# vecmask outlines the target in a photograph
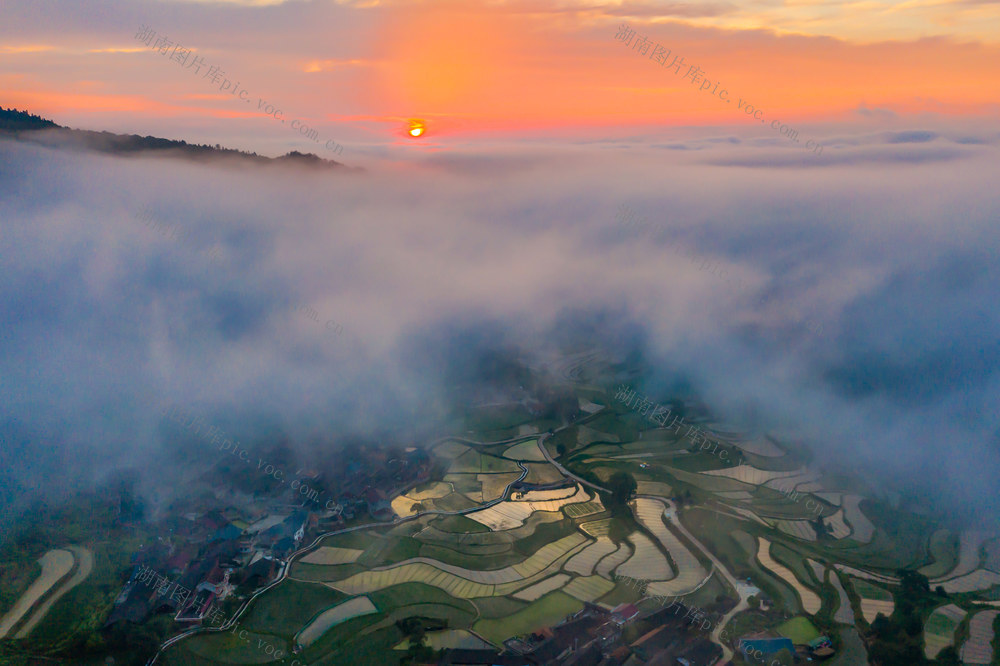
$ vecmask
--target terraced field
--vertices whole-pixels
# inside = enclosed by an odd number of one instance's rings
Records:
[[[748,439],[742,439],[738,437],[733,441],[738,446],[745,451],[763,457],[782,457],[786,453],[765,435],[759,435]]]
[[[543,462],[546,460],[539,447],[538,440],[533,439],[515,445],[507,449],[503,453],[503,457],[513,460]]]
[[[512,595],[514,598],[526,601],[534,601],[551,592],[561,588],[572,578],[569,575],[561,573],[545,579],[535,584],[521,590]]]
[[[581,485],[516,493],[496,505],[461,516],[424,516],[382,532],[375,528],[312,551],[295,564],[309,566],[308,577],[324,584],[323,593],[350,595],[348,602],[336,596],[315,604],[321,611],[308,621],[297,618],[298,640],[320,652],[331,640],[348,641],[336,632],[362,635],[391,629],[395,620],[434,607],[441,617],[461,614],[448,632],[433,632],[443,643],[482,645],[477,638],[462,628],[473,628],[495,644],[558,622],[587,602],[609,605],[635,600],[638,593],[612,581],[613,574],[647,581],[645,595],[681,596],[699,589],[711,574],[663,516],[670,502],[639,496],[632,507],[640,532],[626,518],[586,518],[606,510],[596,495]],[[864,491],[804,467],[793,446],[787,452],[767,437],[730,434],[736,445],[745,448],[749,464],[715,470],[718,460],[684,450],[692,444],[651,430],[638,441],[594,446],[564,462],[569,466],[592,462],[583,468],[603,479],[622,468],[634,472],[640,494],[668,496],[689,484],[699,507],[684,509],[694,516],[713,509],[731,535],[741,525],[746,542],[717,536],[684,522],[700,541],[727,551],[719,555],[725,564],[739,563],[740,577],[751,574],[790,610],[798,603],[807,615],[817,615],[823,605],[817,593],[829,580],[840,603],[832,617],[844,637],[856,621],[849,599],[853,591],[861,598],[861,613],[870,623],[878,612],[892,614],[893,594],[862,579],[896,583],[894,577],[833,563],[837,552],[868,552],[891,548],[889,525],[885,525],[881,503],[870,510],[880,529],[861,511],[862,495],[828,491],[828,487]],[[398,515],[409,515],[418,502],[423,510],[467,506],[496,498],[521,474],[514,460],[530,468],[526,483],[563,481],[558,470],[546,462],[536,437],[519,443],[471,447],[447,441],[433,451],[449,465],[444,480],[420,486],[393,500]],[[780,494],[793,490],[812,493],[839,508],[824,519],[834,538],[873,544],[855,551],[856,543],[819,542],[801,504]],[[580,447],[599,441],[617,442],[635,428],[634,422],[601,416],[589,426],[577,426],[563,435],[575,436]],[[986,572],[964,549],[962,561],[945,577],[954,588],[1000,583],[1000,572]],[[986,615],[996,610],[980,612],[982,625],[962,649],[977,659],[993,634]],[[930,651],[947,631],[948,610],[925,626]],[[719,578],[696,594],[708,602],[725,589]],[[760,525],[775,529],[799,540],[759,537]],[[382,597],[400,589],[422,590],[389,604]],[[389,646],[406,649],[396,634]],[[852,576],[843,581],[829,566]],[[331,567],[325,580],[318,572],[322,567]],[[884,561],[873,557],[872,562],[890,568]]]
[[[938,529],[932,534],[929,544],[930,555],[933,559],[932,563],[920,568],[919,572],[932,580],[944,576],[954,569],[957,563],[957,554],[949,545],[952,533],[946,529]]]
[[[812,559],[807,559],[806,562],[809,566],[817,580],[821,585],[824,580],[826,567],[823,564]]]
[[[817,472],[810,470],[805,470],[800,473],[796,473],[789,476],[782,476],[771,480],[762,485],[784,493],[789,494],[801,485],[809,484],[814,482],[820,477]]]
[[[588,450],[595,455],[609,456],[622,454],[635,455],[650,453],[656,455],[686,451],[690,443],[670,438],[665,438],[657,435],[657,431],[646,431],[639,440],[625,443],[617,446],[605,445],[597,445]]]
[[[445,564],[436,560],[425,558],[413,558],[388,567],[357,573],[343,580],[325,584],[337,590],[351,595],[362,594],[407,582],[417,582],[440,588],[455,598],[469,598],[508,594],[530,583],[531,578],[559,565],[586,542],[587,538],[578,532],[544,546],[519,564],[493,570],[477,570]]]
[[[457,474],[462,473],[478,474],[483,473],[521,472],[514,461],[483,454],[473,449],[469,449],[454,459],[448,469],[449,473]]]
[[[590,576],[588,577],[578,577],[563,588],[563,592],[581,601],[592,602],[603,596],[609,592],[615,587],[615,583],[599,576]]]
[[[549,512],[536,512],[529,517],[521,527],[501,532],[494,532],[477,522],[468,519],[463,516],[450,516],[446,518],[435,519],[413,536],[424,543],[440,545],[452,549],[457,543],[464,548],[472,546],[505,546],[508,551],[516,541],[531,537],[540,526],[565,520],[561,513]],[[469,527],[480,528],[479,532],[470,532]],[[453,525],[446,521],[460,521]]]
[[[772,524],[762,518],[753,511],[744,507],[734,506],[730,506],[730,509],[737,514],[752,521],[770,528]]]
[[[716,438],[733,443],[738,443],[745,439],[750,438],[739,428],[734,424],[722,420],[706,419],[704,425],[705,429],[711,432]],[[753,437],[759,437],[758,434]]]
[[[942,585],[948,593],[958,593],[985,590],[1000,583],[1000,574],[987,568],[979,568],[981,558],[980,549],[986,544],[987,555],[990,555],[991,540],[993,535],[984,531],[967,531],[960,534],[958,562],[951,571],[930,581],[932,586]],[[931,569],[931,567],[926,567],[921,571]],[[988,558],[987,567],[991,563]]]
[[[559,511],[563,506],[579,503],[591,502],[591,497],[579,484],[572,496],[555,499],[536,501],[504,501],[485,509],[465,514],[467,518],[477,521],[495,531],[509,530],[523,525],[525,520],[534,512],[543,511]]]
[[[709,472],[701,473],[691,472],[675,467],[666,467],[669,474],[681,481],[713,493],[724,491],[736,491],[740,490],[753,491],[755,486],[724,475],[714,474]],[[735,470],[736,468],[728,468]]]
[[[845,521],[843,509],[839,509],[837,512],[823,519],[825,523],[830,529],[830,535],[836,539],[843,539],[851,535],[851,529]]]
[[[924,629],[925,655],[930,659],[936,658],[939,652],[946,647],[953,644],[955,631],[967,613],[952,603],[934,610],[927,619]]]
[[[303,629],[296,637],[296,642],[303,647],[310,646],[331,628],[352,618],[377,612],[376,607],[367,596],[359,596],[351,599],[322,612]]]
[[[455,488],[450,483],[442,482],[432,482],[415,488],[405,494],[405,496],[415,501],[422,501],[446,496],[452,492],[455,492]]]
[[[453,460],[473,449],[460,443],[451,440],[447,440],[438,444],[432,449],[432,453],[437,456],[446,460]]]
[[[812,525],[807,521],[776,520],[775,523],[779,530],[786,534],[799,539],[812,542],[817,540],[816,532]]]
[[[815,495],[834,506],[841,506],[843,497],[842,493],[836,492],[816,492]]]
[[[613,434],[596,430],[587,426],[579,426],[577,429],[578,444],[581,448],[597,441],[603,441],[616,443],[621,441],[618,436]]]
[[[566,505],[563,510],[566,515],[571,518],[583,517],[603,512],[605,508],[597,497],[591,501]]]
[[[984,547],[985,552],[984,563],[984,567],[993,571],[1000,572],[1000,538],[990,540]]]
[[[606,578],[610,578],[613,571],[631,557],[632,549],[627,543],[622,543],[616,551],[604,557],[597,565],[594,570],[594,573]]]
[[[527,462],[522,464],[528,469],[528,475],[525,479],[525,483],[540,484],[546,484],[559,482],[564,478],[558,470],[550,464],[546,463],[533,463]]]
[[[839,606],[834,616],[834,620],[840,623],[854,625],[855,619],[849,598],[839,578],[835,573],[831,572],[830,580],[838,594]]]
[[[508,485],[514,482],[520,477],[520,473],[515,473],[482,474],[477,475],[477,479],[481,485],[480,502],[486,502],[491,501],[502,497]],[[476,497],[469,497],[474,501],[476,501]]]
[[[674,533],[667,528],[662,518],[668,506],[662,501],[646,498],[636,498],[635,503],[635,512],[637,520],[653,534],[670,555],[678,569],[677,574],[670,581],[658,581],[650,585],[651,594],[672,596],[684,594],[693,590],[707,577],[709,573]],[[647,575],[641,577],[651,580],[657,580]]]
[[[936,579],[931,580],[932,585],[947,579],[952,579],[972,573],[979,567],[981,546],[989,540],[991,535],[984,531],[966,531],[961,533],[959,540],[959,555],[958,562],[954,569]]]
[[[774,560],[771,555],[772,542],[762,537],[758,537],[759,543],[757,557],[761,565],[775,574],[791,586],[798,594],[803,610],[808,614],[813,615],[819,611],[821,606],[821,600],[813,591],[801,583],[788,568]]]
[[[666,558],[649,538],[639,532],[634,532],[626,538],[632,544],[634,551],[631,557],[616,570],[619,575],[640,579],[661,581],[673,578],[675,574]]]
[[[933,585],[941,585],[948,594],[970,592],[981,590],[986,590],[995,585],[1000,585],[1000,574],[984,569],[979,569],[968,574],[940,582],[934,581]]]
[[[751,500],[753,496],[750,492],[742,490],[736,491],[724,491],[715,493],[715,494],[728,500],[747,501]]]
[[[981,665],[991,664],[993,657],[992,642],[994,635],[993,624],[1000,611],[991,610],[977,612],[970,621],[969,637],[963,645],[960,654],[961,659],[964,664]]]
[[[606,536],[600,536],[595,543],[589,545],[571,558],[567,562],[564,566],[564,570],[584,576],[589,576],[594,573],[594,569],[601,559],[617,550],[618,546]]]
[[[704,474],[729,478],[747,484],[755,486],[763,485],[776,479],[784,479],[803,476],[809,472],[804,468],[791,471],[778,471],[764,470],[745,464],[739,466],[707,471]]]
[[[900,582],[898,577],[866,571],[851,566],[838,563],[834,565],[837,570],[854,577],[866,580],[874,581],[896,585]]]
[[[356,549],[323,546],[317,549],[298,561],[307,564],[330,565],[335,565],[351,563],[355,562],[364,551]]]
[[[583,606],[582,602],[561,591],[556,591],[543,597],[529,606],[509,616],[495,619],[481,619],[475,623],[473,629],[499,647],[507,637],[526,634],[536,630],[540,627],[556,624],[570,614],[580,610]]]
[[[655,495],[668,497],[672,495],[673,491],[670,485],[665,483],[654,481],[637,480],[637,494]]]
[[[482,483],[479,479],[479,473],[463,473],[459,474],[451,473],[444,476],[444,480],[454,487],[455,491],[443,497],[427,500],[423,500],[422,503],[429,508],[437,508],[437,502],[444,500],[445,497],[450,497],[457,493],[462,495],[475,502],[482,502]]]
[[[845,513],[845,520],[849,523],[853,530],[853,538],[862,543],[869,543],[874,535],[875,527],[871,522],[863,513],[860,508],[860,503],[864,498],[859,495],[844,495],[843,500],[843,509]]]
[[[973,600],[972,603],[983,606],[1000,607],[1000,601],[996,600],[989,600],[985,601],[979,600]]]
[[[612,518],[606,518],[604,519],[596,520],[583,523],[580,524],[580,529],[592,537],[600,537],[609,535],[612,523]]]
[[[465,630],[448,629],[448,630],[426,632],[426,645],[434,650],[449,649],[490,649],[491,645]],[[392,649],[396,650],[407,650],[409,646],[409,639],[406,639]]]
[[[418,563],[397,567],[387,570],[362,572],[341,581],[325,584],[332,588],[347,594],[362,594],[409,582],[423,583],[440,589],[457,598],[468,599],[483,596],[493,596],[495,587],[493,584],[485,584],[473,581],[445,572],[431,564]]]
[[[512,495],[511,499],[515,501],[541,502],[565,499],[572,497],[579,492],[579,486],[571,486],[564,488],[559,488],[547,490],[532,490],[525,492],[517,492]]]

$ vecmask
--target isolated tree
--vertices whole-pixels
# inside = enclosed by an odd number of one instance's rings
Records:
[[[405,656],[401,657],[400,661],[400,665],[428,663],[434,660],[435,653],[433,649],[425,643],[427,640],[422,625],[414,631],[416,632],[408,637],[410,642]]]
[[[637,484],[634,478],[626,472],[619,471],[612,474],[607,483],[609,489],[612,495],[612,504],[620,507],[626,505],[633,496],[637,488]]]
[[[900,578],[900,584],[903,589],[903,595],[913,598],[920,598],[921,596],[930,592],[929,579],[925,576],[914,570],[908,569],[901,569],[896,571]]]
[[[907,615],[904,620],[904,630],[909,636],[914,637],[922,635],[923,631],[923,623],[920,616],[916,614]]]
[[[830,533],[830,527],[826,525],[822,516],[817,516],[812,523],[814,529],[819,540],[825,539]]]
[[[938,654],[936,663],[945,666],[961,666],[962,663],[957,649],[954,646],[950,645],[946,647]]]
[[[879,638],[886,638],[890,636],[894,629],[891,624],[888,617],[881,613],[878,613],[871,625],[871,630],[874,635]]]

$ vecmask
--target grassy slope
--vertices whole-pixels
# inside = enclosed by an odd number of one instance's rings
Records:
[[[29,556],[15,557],[0,562],[0,617],[9,611],[34,580],[41,576],[41,566],[35,558]]]
[[[481,619],[475,623],[474,629],[499,646],[506,638],[532,632],[544,626],[556,624],[567,615],[582,609],[583,603],[560,591],[555,591],[544,596],[526,608],[512,615],[498,619]]]
[[[310,622],[316,614],[347,599],[347,595],[323,585],[298,582],[293,580],[286,580],[257,600],[243,617],[241,624],[245,629],[281,635],[288,639]]]

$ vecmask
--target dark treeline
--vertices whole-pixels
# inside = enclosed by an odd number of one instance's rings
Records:
[[[192,159],[235,158],[260,164],[294,164],[322,168],[347,168],[342,163],[321,158],[313,154],[292,151],[278,158],[271,158],[251,152],[225,148],[220,145],[190,144],[186,142],[150,136],[128,135],[67,128],[28,112],[0,107],[0,135],[7,134],[17,139],[40,142],[58,147],[68,147],[118,155],[157,152]],[[51,130],[38,135],[33,134],[38,130]]]
[[[52,121],[33,114],[15,109],[5,109],[0,106],[0,130],[10,131],[29,130],[52,128],[58,128],[61,127]]]

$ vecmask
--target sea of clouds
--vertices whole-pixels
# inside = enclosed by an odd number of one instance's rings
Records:
[[[1000,137],[994,132],[928,131],[830,135],[821,157],[787,146],[723,136],[658,143],[535,144],[495,151],[470,147],[348,174],[288,168],[234,168],[162,158],[121,158],[0,141],[0,503],[8,517],[35,493],[84,487],[119,469],[138,469],[147,480],[183,488],[184,476],[161,412],[168,404],[208,416],[230,431],[246,434],[264,422],[296,443],[326,433],[405,430],[449,414],[447,372],[434,373],[432,360],[484,337],[541,356],[573,321],[606,322],[593,341],[614,356],[638,348],[651,369],[645,388],[656,392],[683,377],[725,418],[757,430],[793,431],[813,443],[822,465],[861,469],[895,482],[906,495],[975,523],[995,519],[1000,453],[998,362],[1000,358],[1000,193],[995,184]],[[657,226],[628,229],[615,215],[624,204]],[[159,233],[141,220],[141,211],[177,234]],[[681,255],[681,249],[712,262],[711,272]]]

